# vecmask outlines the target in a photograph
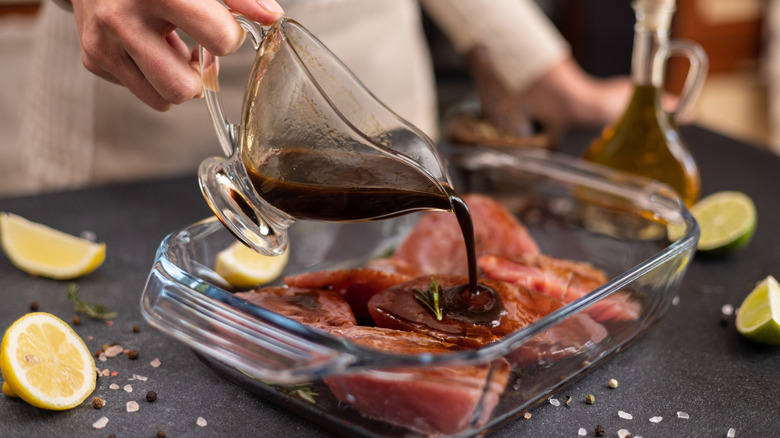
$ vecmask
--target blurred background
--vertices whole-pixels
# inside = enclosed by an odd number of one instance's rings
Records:
[[[709,75],[698,104],[698,124],[715,131],[780,153],[780,116],[772,116],[779,112],[780,96],[772,98],[776,94],[772,78],[780,49],[773,40],[776,24],[772,24],[774,4],[780,0],[679,0],[671,37],[691,39],[703,46],[710,58]],[[629,0],[536,0],[570,43],[576,58],[589,73],[599,76],[629,74],[632,47],[634,16]],[[20,83],[24,83],[26,56],[33,38],[32,24],[41,0],[0,0],[0,102],[13,102]],[[438,82],[441,114],[473,92],[473,86],[462,61],[432,23],[426,20],[426,33],[430,41]],[[2,145],[3,140],[19,122],[19,116],[12,105],[0,105],[0,160],[14,151]],[[680,90],[687,67],[684,61],[673,61],[668,70],[667,86],[673,91]]]

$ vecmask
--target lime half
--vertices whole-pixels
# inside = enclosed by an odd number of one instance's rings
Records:
[[[741,192],[733,191],[724,191],[712,194],[700,200],[692,207],[691,212],[699,224],[701,233],[697,248],[699,252],[713,254],[722,254],[734,251],[743,247],[751,240],[756,227],[757,217],[755,206],[751,198]]]
[[[747,296],[741,305],[736,320],[736,327],[739,333],[754,341],[767,344],[780,345],[780,284],[771,274],[758,284]]]

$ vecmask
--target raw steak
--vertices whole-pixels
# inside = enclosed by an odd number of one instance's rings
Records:
[[[413,267],[421,274],[441,274],[468,275],[466,250],[462,232],[454,214],[446,212],[431,212],[422,217],[392,257],[400,260]],[[539,248],[526,229],[509,211],[496,201],[483,195],[470,194],[463,198],[469,207],[473,221],[477,256],[495,254],[513,257],[525,254],[539,254]]]
[[[580,298],[605,283],[607,279],[603,272],[585,263],[570,261],[543,255],[527,255],[511,258],[494,255],[489,255],[478,258],[478,264],[484,276],[497,280],[511,283],[525,287],[568,303]],[[608,320],[633,320],[637,318],[641,309],[638,303],[630,300],[629,294],[619,293],[606,298],[590,306],[586,311],[591,317],[600,322]]]
[[[509,363],[502,358],[487,364],[477,365],[453,365],[431,366],[423,368],[402,367],[328,376],[322,379],[338,399],[353,406],[365,416],[401,426],[427,434],[436,435],[452,435],[464,431],[471,425],[478,428],[489,420],[508,381],[510,370]],[[361,346],[394,354],[440,354],[461,350],[462,348],[421,334],[380,328],[349,326],[332,329],[333,333],[346,337]]]

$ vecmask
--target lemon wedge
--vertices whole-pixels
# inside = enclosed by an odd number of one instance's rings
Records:
[[[282,254],[278,256],[269,256],[258,253],[238,241],[218,253],[215,265],[215,271],[234,287],[238,289],[246,289],[268,283],[280,276],[289,259],[289,248]]]
[[[93,357],[84,342],[67,323],[48,313],[38,312],[25,315],[13,323],[5,333],[0,348],[0,370],[4,378],[3,391],[6,395],[18,396],[30,404],[41,408],[53,410],[65,410],[79,405],[94,391],[96,383],[96,370]]]
[[[780,345],[780,284],[771,274],[758,284],[746,297],[740,307],[736,320],[736,327],[739,333],[748,338],[760,343],[775,345]]]
[[[105,259],[106,247],[104,243],[96,243],[74,236],[10,213],[0,212],[0,238],[3,250],[12,263],[18,268],[30,274],[60,280],[73,279],[90,273],[99,267]]]

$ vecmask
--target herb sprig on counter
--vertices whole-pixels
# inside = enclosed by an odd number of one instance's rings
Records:
[[[438,282],[431,276],[431,283],[427,291],[423,291],[419,289],[414,289],[414,297],[430,310],[439,322],[443,319],[443,310],[440,304],[440,288]]]
[[[72,282],[68,287],[67,296],[68,300],[72,302],[76,312],[82,313],[92,318],[98,319],[109,320],[114,318],[118,315],[117,312],[109,312],[107,308],[102,304],[85,302],[78,297],[79,286]]]

